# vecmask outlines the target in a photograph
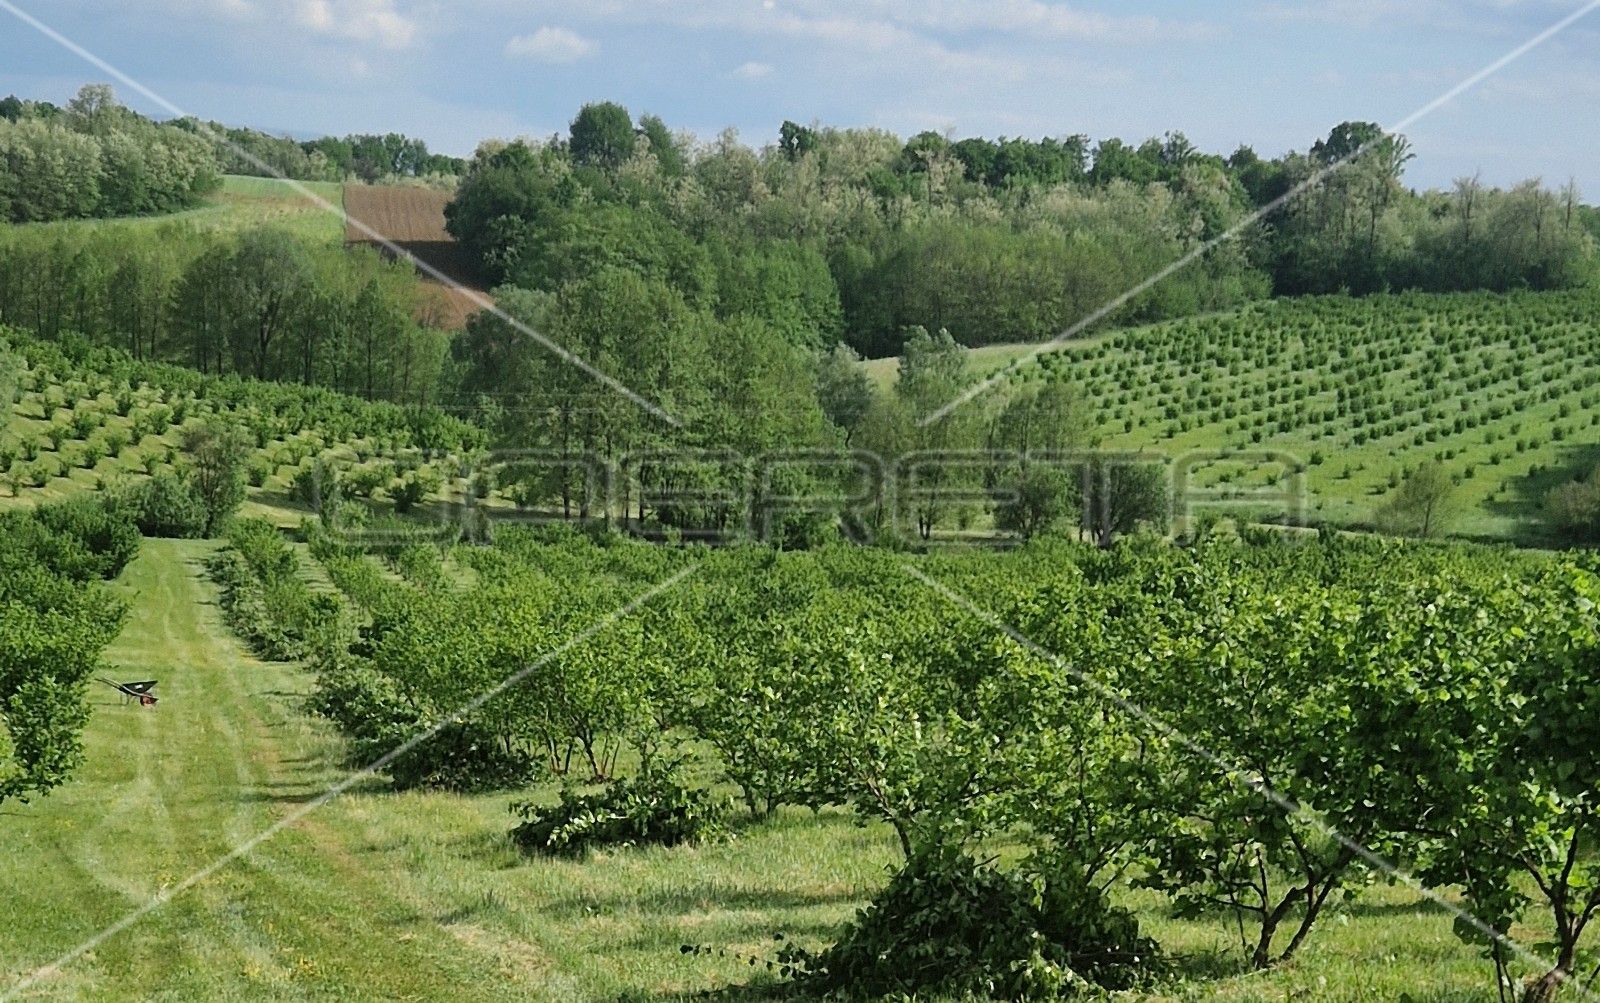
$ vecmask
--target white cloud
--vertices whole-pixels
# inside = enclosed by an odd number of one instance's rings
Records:
[[[1441,30],[1493,36],[1508,34],[1531,34],[1571,11],[1568,5],[1547,0],[1308,0],[1276,0],[1261,8],[1260,15],[1269,20],[1362,28],[1384,27],[1389,28],[1420,26]]]
[[[828,26],[851,26],[880,36],[885,29],[952,33],[985,32],[1023,36],[1115,42],[1166,40],[1216,34],[1217,26],[1203,22],[1167,19],[1146,15],[1110,14],[1085,10],[1059,0],[765,0],[758,4],[745,0],[698,0],[692,4],[676,0],[590,0],[582,5],[583,15],[592,19],[663,24],[684,28],[717,28],[754,33],[791,30],[797,25],[809,24],[824,32]],[[475,0],[480,4],[503,7],[532,6],[548,9],[572,9],[572,3],[555,0]]]
[[[295,0],[295,19],[302,26],[318,34],[366,43],[374,43],[389,49],[406,49],[415,42],[418,34],[417,23],[396,9],[395,0]]]
[[[506,43],[505,52],[507,56],[531,59],[538,62],[553,64],[572,64],[592,54],[598,49],[597,43],[565,28],[542,27],[532,34],[513,37]]]
[[[774,71],[774,67],[769,64],[755,61],[751,61],[743,64],[731,72],[734,77],[745,80],[757,80],[771,75]]]
[[[932,3],[921,0],[863,0],[858,7],[900,24],[941,33],[985,32],[1047,38],[1108,42],[1136,42],[1213,35],[1217,29],[1205,23],[1172,21],[1144,15],[1112,15],[1076,9],[1069,5],[1038,0],[949,0]]]

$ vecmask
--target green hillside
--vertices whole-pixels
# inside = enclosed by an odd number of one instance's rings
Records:
[[[261,225],[270,225],[288,230],[309,241],[338,244],[344,237],[344,221],[339,213],[331,211],[304,193],[308,192],[342,212],[343,184],[329,182],[291,182],[267,178],[227,175],[220,189],[206,198],[205,204],[196,208],[161,215],[68,221],[24,225],[34,227],[65,229],[80,228],[157,228],[178,220],[206,229],[242,230]]]
[[[1219,452],[1236,456],[1193,459],[1194,486],[1267,520],[1283,517],[1275,503],[1250,504],[1250,495],[1284,489],[1286,474],[1299,465],[1309,494],[1308,522],[1370,528],[1405,470],[1439,460],[1456,483],[1447,530],[1460,535],[1535,543],[1547,538],[1538,509],[1553,486],[1589,473],[1600,458],[1600,293],[1565,293],[1401,295],[1355,299],[1334,297],[1271,301],[1223,315],[1174,321],[1053,347],[1006,373],[1001,388],[967,406],[992,408],[1029,381],[1064,380],[1082,390],[1107,448],[1150,451],[1178,460]],[[967,353],[969,375],[988,379],[1036,350],[1034,345],[977,348]],[[868,376],[881,386],[892,385],[897,359],[867,361]],[[1270,462],[1263,453],[1281,454],[1286,463]]]
[[[30,507],[177,471],[184,461],[181,453],[184,431],[216,418],[245,428],[253,448],[247,464],[249,486],[244,511],[289,526],[311,512],[295,481],[322,462],[339,467],[352,485],[363,484],[362,499],[392,508],[394,485],[408,477],[426,484],[425,496],[438,499],[455,487],[417,448],[419,435],[457,446],[468,428],[433,411],[426,415],[317,388],[208,376],[178,367],[138,362],[110,348],[68,352],[56,344],[10,333],[15,401],[0,414],[0,508]],[[5,355],[6,330],[0,328],[0,357]]]

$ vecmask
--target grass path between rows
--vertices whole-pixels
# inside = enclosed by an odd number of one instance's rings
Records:
[[[296,669],[247,658],[225,628],[200,566],[211,544],[151,540],[115,587],[131,605],[127,628],[106,655],[114,676],[160,679],[161,704],[152,710],[123,705],[112,690],[92,694],[93,718],[85,736],[88,758],[76,780],[39,803],[6,810],[2,879],[11,894],[0,945],[7,981],[44,964],[259,831],[336,780],[328,742],[297,709],[306,682]],[[485,959],[431,939],[403,935],[415,909],[395,895],[392,881],[359,866],[313,819],[278,836],[40,983],[35,992],[81,998],[200,997],[361,993],[394,998],[414,995],[432,985],[474,978]]]
[[[685,958],[677,946],[694,941],[769,951],[774,930],[823,937],[881,879],[892,852],[887,840],[838,818],[797,818],[751,839],[699,850],[629,853],[587,862],[523,861],[505,841],[510,797],[387,792],[374,783],[326,805],[26,991],[23,998],[120,999],[140,998],[609,999],[630,988],[671,993],[749,977],[740,961]],[[0,808],[0,887],[6,899],[0,924],[0,996],[24,978],[344,778],[338,742],[299,706],[310,681],[298,666],[260,662],[245,653],[225,626],[202,565],[215,543],[150,540],[113,588],[131,605],[127,626],[105,657],[112,677],[160,679],[158,708],[124,707],[111,689],[92,693],[93,716],[84,738],[88,758],[74,780],[37,803]]]

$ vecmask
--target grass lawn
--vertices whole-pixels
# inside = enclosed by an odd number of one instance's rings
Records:
[[[1095,335],[1068,342],[1048,344],[1043,346],[1034,344],[999,344],[982,346],[969,350],[966,357],[968,373],[975,379],[985,378],[1030,355],[1061,351],[1071,346],[1081,347],[1104,339],[1105,335]],[[885,391],[891,390],[898,378],[900,361],[898,357],[865,360],[862,364],[871,382],[879,389]]]
[[[789,812],[724,844],[694,849],[621,851],[578,862],[522,858],[506,841],[510,795],[394,794],[372,781],[319,809],[27,990],[26,997],[74,999],[173,998],[546,999],[657,998],[738,984],[753,976],[738,954],[772,955],[774,931],[817,946],[883,881],[898,852],[886,830],[858,827],[844,814]],[[0,928],[0,985],[22,978],[322,792],[342,777],[339,741],[299,708],[309,677],[295,665],[262,663],[245,655],[222,623],[200,564],[216,544],[149,540],[115,587],[133,607],[125,631],[107,655],[111,677],[161,679],[157,709],[124,707],[110,690],[94,693],[85,764],[74,781],[35,804],[5,806],[0,872],[8,919]],[[1262,1001],[1283,999],[1485,1001],[1495,998],[1483,964],[1451,934],[1450,917],[1402,889],[1380,888],[1320,927],[1299,961],[1269,974],[1243,974],[1226,918],[1174,921],[1154,895],[1135,899],[1147,927],[1195,978],[1142,998]],[[685,942],[722,948],[727,956],[689,957],[678,950]]]
[[[155,228],[176,220],[209,229],[234,230],[269,224],[287,229],[304,238],[331,244],[341,244],[344,234],[343,185],[330,182],[299,182],[298,186],[279,179],[226,175],[220,190],[207,198],[206,204],[190,210],[154,216],[72,221],[27,225],[59,228],[98,227]],[[300,187],[339,210],[335,213],[305,195]]]

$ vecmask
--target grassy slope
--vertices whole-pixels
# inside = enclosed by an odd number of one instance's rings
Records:
[[[441,998],[468,992],[484,998],[613,999],[626,991],[657,997],[748,980],[752,969],[734,957],[684,957],[677,948],[686,941],[770,957],[774,930],[817,944],[879,883],[896,853],[885,831],[858,828],[842,815],[793,813],[713,848],[614,853],[585,862],[524,861],[506,846],[508,796],[393,795],[371,784],[327,805],[45,980],[34,992],[51,998]],[[75,781],[37,804],[6,807],[1,823],[0,888],[6,889],[8,922],[0,925],[0,980],[30,972],[338,781],[338,743],[297,707],[307,677],[293,666],[264,664],[244,655],[221,622],[199,565],[214,544],[150,540],[116,587],[134,605],[126,630],[108,655],[112,676],[161,678],[162,704],[151,711],[121,706],[111,692],[95,693],[87,762]],[[1418,1001],[1488,1001],[1493,995],[1481,963],[1451,935],[1449,918],[1401,891],[1380,888],[1345,916],[1330,916],[1298,963],[1274,973],[1193,982],[1158,999],[1389,1000],[1408,990]],[[1201,968],[1230,941],[1225,921],[1174,922],[1154,897],[1138,901],[1148,930]]]
[[[343,241],[343,185],[326,182],[301,182],[297,184],[316,198],[310,198],[291,183],[276,179],[226,175],[219,191],[208,197],[205,204],[193,209],[165,215],[70,221],[25,225],[48,228],[156,228],[175,220],[210,229],[233,230],[268,224],[282,227],[310,240],[333,244]],[[317,198],[330,205],[336,212],[318,204]]]

